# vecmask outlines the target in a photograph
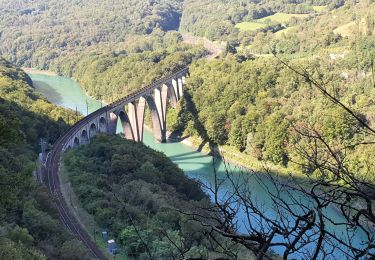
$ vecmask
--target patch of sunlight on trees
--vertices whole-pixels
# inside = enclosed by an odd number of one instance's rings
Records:
[[[280,30],[274,33],[276,34],[273,34],[277,37],[280,37],[284,34],[290,33],[290,32],[297,27],[293,26],[292,27],[288,27],[284,29]]]
[[[343,37],[348,37],[356,35],[358,31],[362,34],[365,34],[366,30],[366,22],[364,18],[363,18],[359,21],[352,21],[346,24],[340,26],[336,28],[333,32],[342,36]]]

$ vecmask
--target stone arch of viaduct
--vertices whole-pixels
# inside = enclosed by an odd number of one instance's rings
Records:
[[[122,126],[125,138],[139,142],[143,141],[145,113],[146,106],[149,110],[151,115],[153,132],[155,138],[161,142],[166,142],[166,129],[167,111],[168,105],[175,108],[178,100],[182,97],[185,81],[188,74],[188,69],[184,68],[168,76],[158,80],[147,86],[121,99],[98,110],[90,114],[78,122],[68,131],[63,149],[64,150],[88,143],[96,134],[101,133],[116,134],[116,129],[119,120]]]

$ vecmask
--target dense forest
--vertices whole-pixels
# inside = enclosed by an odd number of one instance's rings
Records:
[[[89,95],[99,99],[103,99],[107,101],[113,101],[138,89],[142,86],[146,85],[157,79],[167,75],[173,71],[184,67],[193,61],[204,56],[207,52],[203,47],[192,47],[182,44],[175,33],[163,38],[164,46],[168,41],[168,48],[153,47],[151,50],[144,50],[139,53],[116,53],[104,54],[96,53],[85,55],[78,61],[75,59],[61,59],[56,61],[54,65],[61,74],[70,76],[76,79]],[[159,37],[153,37],[147,42],[158,47]]]
[[[184,96],[175,110],[168,110],[168,130],[198,141],[196,146],[208,143],[210,147],[247,166],[266,165],[294,176],[321,181],[319,193],[331,189],[318,211],[332,203],[345,214],[349,207],[346,224],[362,228],[359,215],[371,210],[366,216],[374,223],[372,189],[374,181],[375,153],[371,131],[375,126],[375,0],[258,0],[254,1],[232,0],[190,0],[106,1],[88,0],[8,1],[0,0],[0,54],[16,65],[50,70],[76,79],[91,96],[111,102],[178,68],[189,65],[190,76],[187,80]],[[65,160],[73,186],[85,210],[92,214],[101,228],[109,228],[126,254],[136,257],[174,258],[181,253],[171,241],[178,241],[188,257],[205,257],[223,253],[202,232],[206,231],[175,211],[208,204],[207,198],[196,183],[186,178],[180,170],[162,155],[140,145],[117,138],[101,136],[90,144],[68,153]],[[0,258],[11,256],[28,259],[30,255],[37,259],[83,257],[88,254],[59,224],[56,211],[49,201],[47,193],[35,183],[32,177],[39,139],[44,136],[52,143],[67,127],[73,112],[55,107],[33,91],[29,76],[1,58],[0,63],[0,153],[7,155],[0,158]],[[185,35],[192,35],[213,41],[223,42],[226,47],[216,58],[207,59],[208,52],[198,42],[193,46],[184,43]],[[334,198],[333,192],[347,190]],[[319,200],[313,190],[311,198]],[[264,242],[267,235],[261,234]]]
[[[298,162],[298,158],[294,158],[293,151],[298,145],[298,140],[293,140],[290,134],[292,126],[296,124],[314,124],[322,130],[322,134],[328,141],[349,145],[350,143],[366,141],[366,135],[360,125],[352,122],[349,115],[341,108],[329,103],[326,98],[301,77],[275,59],[260,59],[238,63],[235,58],[229,58],[225,61],[201,61],[192,65],[190,71],[191,75],[188,81],[188,90],[198,112],[198,118],[206,130],[208,140],[219,145],[227,144],[237,147],[238,150],[252,155],[258,159],[287,166],[289,162]],[[290,64],[296,68],[307,67],[309,72],[323,82],[330,82],[324,87],[334,91],[336,97],[343,100],[372,125],[374,116],[374,89],[371,77],[356,77],[356,60],[338,61],[333,61],[328,58],[309,59],[308,64],[302,61],[295,61]],[[372,173],[367,170],[374,166],[370,158],[374,156],[374,146],[365,146],[349,153],[354,157],[347,161],[348,165],[359,167],[358,174],[367,174],[366,178],[374,181]],[[170,123],[177,131],[179,127],[183,127],[188,135],[199,135],[192,122],[195,117],[194,113],[187,117],[187,105],[181,105],[182,110],[180,122]],[[364,66],[362,70],[367,74],[371,73],[371,68]],[[347,72],[348,78],[341,76],[342,71]],[[375,42],[371,41],[367,44],[375,47]],[[365,52],[369,50],[364,48],[360,52]]]
[[[154,31],[177,29],[179,25],[179,17],[181,13],[181,1],[144,1],[130,0],[125,2],[117,0],[110,3],[93,0],[89,1],[79,1],[75,0],[63,1],[49,0],[51,1],[38,1],[28,2],[20,1],[14,2],[0,1],[0,31],[1,53],[9,60],[24,66],[47,66],[45,63],[59,56],[74,53],[78,53],[90,47],[97,49],[104,48],[111,50],[117,46],[124,46],[127,35],[142,34],[149,34]]]
[[[328,0],[318,1],[269,1],[265,0],[255,1],[232,1],[228,0],[214,1],[206,0],[202,1],[194,0],[185,1],[181,21],[180,30],[184,32],[189,32],[195,35],[206,37],[212,40],[235,40],[240,37],[239,32],[235,25],[241,22],[248,21],[252,21],[272,15],[278,12],[294,14],[311,14],[313,17],[316,13],[313,7],[314,5],[319,6],[327,5],[333,9],[342,5],[343,1]],[[278,25],[275,22],[274,26]]]
[[[215,238],[227,247],[223,248],[207,235],[210,231],[191,218],[187,213],[195,212],[197,208],[206,208],[209,204],[209,198],[202,190],[199,184],[185,176],[183,172],[164,155],[149,148],[140,143],[125,140],[118,136],[108,136],[104,135],[96,137],[89,145],[82,146],[67,153],[64,158],[64,164],[75,193],[84,209],[94,216],[96,222],[103,230],[108,229],[110,234],[118,243],[120,247],[120,254],[142,259],[179,259],[194,258],[202,259],[224,257],[250,257],[241,253],[241,248],[228,241],[224,243],[220,237]]]
[[[60,74],[74,77],[90,95],[108,101],[112,101],[175,69],[191,63],[191,77],[188,81],[188,90],[197,109],[199,118],[208,134],[202,138],[219,145],[230,145],[242,153],[250,155],[254,158],[285,166],[294,160],[292,149],[299,141],[289,139],[288,130],[295,122],[309,122],[312,110],[317,112],[316,116],[321,115],[322,107],[327,107],[326,101],[305,82],[275,58],[268,56],[273,53],[293,64],[296,68],[306,68],[320,79],[329,83],[326,87],[334,89],[337,96],[345,101],[370,121],[372,117],[371,65],[373,61],[375,43],[372,36],[374,32],[374,19],[368,11],[375,7],[372,1],[347,2],[339,1],[259,1],[255,2],[233,1],[210,1],[203,3],[191,0],[183,2],[174,1],[158,2],[138,2],[125,10],[123,5],[116,1],[110,6],[94,2],[76,3],[58,3],[51,1],[43,4],[36,2],[23,8],[22,3],[1,4],[8,23],[1,22],[3,43],[1,51],[19,64],[52,69]],[[344,112],[333,106],[323,114],[327,116],[320,122],[330,140],[342,139],[348,142],[365,139],[356,125],[348,128]],[[228,40],[227,48],[220,59],[195,61],[207,54],[202,47],[192,47],[184,44],[180,33],[168,31],[172,29],[220,40]],[[202,136],[188,117],[182,103],[179,119],[175,112],[170,112],[169,130],[177,130],[189,135]],[[238,23],[259,21],[268,17],[266,30],[243,30],[234,26]],[[280,23],[273,15],[278,14],[309,14],[302,18],[292,17],[282,22],[282,26],[275,31],[271,27]],[[40,29],[26,31],[23,24],[14,23],[9,27],[10,20],[20,8],[24,23]],[[24,50],[22,40],[14,41],[13,37],[25,38],[32,31],[34,36],[42,37],[46,40],[28,41],[28,47]],[[69,7],[57,17],[51,15],[57,7],[65,4]],[[352,159],[362,161],[363,152],[361,148]],[[101,10],[93,16],[86,15],[94,8]],[[51,34],[48,30],[63,29],[60,34]],[[24,55],[24,58],[10,57],[10,53]],[[47,39],[45,35],[53,38],[59,35],[65,39]],[[22,31],[7,36],[11,29]],[[136,10],[142,10],[142,15],[135,15]],[[69,19],[75,15],[79,15],[80,19]],[[328,19],[333,13],[336,19]],[[16,43],[19,49],[10,47]],[[74,51],[77,55],[65,55]],[[38,52],[42,50],[42,54],[38,59]],[[117,15],[121,12],[125,12],[122,17]],[[54,49],[55,55],[48,55]],[[164,24],[174,25],[173,29]],[[332,118],[342,118],[338,122]],[[139,29],[147,24],[148,28]],[[85,24],[85,30],[79,29]],[[305,102],[313,98],[314,102]]]
[[[51,143],[68,127],[67,122],[68,114],[74,116],[72,112],[56,107],[34,92],[31,83],[31,79],[22,70],[18,69],[3,59],[0,59],[0,187],[0,259],[77,259],[88,259],[89,255],[83,245],[64,229],[58,218],[58,213],[51,200],[50,196],[45,189],[38,184],[33,176],[33,172],[36,168],[35,162],[37,155],[40,138],[46,138]]]
[[[279,12],[290,14],[310,14],[311,18],[320,15],[313,6],[327,6],[330,10],[343,6],[344,0],[294,1],[244,1],[240,0],[200,1],[190,0],[186,1],[174,0],[155,1],[113,0],[110,4],[94,0],[86,1],[68,0],[63,2],[55,0],[26,2],[22,1],[12,2],[1,0],[0,5],[0,54],[18,65],[48,69],[55,60],[64,57],[69,58],[73,56],[82,57],[82,53],[107,53],[129,51],[141,51],[144,38],[139,36],[164,36],[169,31],[177,31],[186,32],[213,40],[220,40],[250,42],[258,32],[243,32],[235,26],[239,23],[264,18]],[[267,28],[273,31],[281,29],[296,20],[279,22],[280,21],[267,21]]]

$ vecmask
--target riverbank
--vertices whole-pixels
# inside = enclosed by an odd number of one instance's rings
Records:
[[[262,173],[269,172],[273,173],[277,176],[283,177],[285,179],[290,177],[290,172],[293,172],[293,177],[296,177],[296,179],[300,179],[304,177],[302,174],[297,174],[296,171],[290,168],[286,168],[261,161],[258,160],[254,157],[248,154],[243,153],[239,152],[236,148],[229,146],[219,146],[217,151],[223,158],[227,162],[234,165],[236,167],[243,168],[243,171],[256,172]],[[171,139],[176,141],[197,151],[205,155],[211,154],[210,148],[207,143],[203,144],[201,138],[193,136],[178,138],[173,137]],[[28,73],[33,74],[37,74],[51,76],[57,76],[57,74],[53,72],[49,71],[38,70],[34,68],[23,68]],[[98,102],[95,98],[91,96],[82,88],[81,89],[85,95],[90,97]],[[103,107],[109,103],[105,101],[102,101]],[[167,137],[171,136],[171,132],[167,131]],[[152,129],[149,127],[144,127],[146,128],[152,132]],[[74,81],[79,84],[76,79],[71,79]]]
[[[29,74],[36,74],[50,76],[59,76],[58,74],[52,71],[45,70],[41,70],[34,68],[25,68],[25,67],[21,69],[23,70]],[[102,103],[103,106],[105,106],[112,103],[106,100],[98,100],[94,97],[88,94],[85,89],[81,87],[81,88],[84,92],[86,96],[90,97],[92,99]],[[62,76],[69,78],[74,81],[79,85],[80,85],[79,81],[76,79],[72,77]]]
[[[208,152],[207,144],[205,147],[199,138],[194,137],[186,138],[180,142],[165,144],[161,144],[155,141],[152,135],[149,131],[144,131],[144,143],[148,146],[165,154],[175,162],[191,178],[197,179],[208,185],[213,185],[210,173],[212,170],[212,158],[203,154]],[[48,82],[50,88],[57,90],[65,90],[59,94],[63,97],[59,104],[66,107],[71,105],[74,98],[74,105],[82,108],[84,113],[86,106],[86,102],[87,98],[81,88],[71,80],[69,80],[65,77],[57,77],[56,81],[52,82]],[[246,168],[250,168],[252,172],[260,168],[260,173],[264,172],[264,164],[256,160],[249,159],[249,155],[238,152],[234,147],[219,147],[227,162],[234,162],[228,168],[233,169],[238,165],[246,165]],[[256,196],[259,203],[267,205],[272,203],[262,189],[261,185],[255,181],[249,181],[249,190]],[[280,180],[289,183],[287,184],[298,183],[288,175],[282,178],[280,171],[274,170],[275,176],[280,176]],[[266,174],[263,179],[262,174],[259,174],[259,178],[266,183],[268,188],[273,188],[273,184],[269,184]],[[340,217],[337,211],[330,207],[328,210],[335,219]],[[225,173],[222,166],[217,173],[220,174],[219,178],[225,178]],[[96,109],[100,108],[100,102],[94,100],[92,108]],[[246,176],[246,170],[242,170],[245,174],[233,171],[234,176]],[[231,192],[231,186],[223,186],[223,192]],[[65,84],[73,84],[72,88],[67,88]],[[197,150],[201,151],[201,146],[203,153],[196,152]],[[148,120],[148,125],[151,125],[151,120]],[[93,234],[93,228],[89,229]],[[285,168],[283,172],[288,172]],[[295,196],[300,196],[294,192]],[[251,176],[251,172],[247,175]],[[272,211],[270,214],[274,214]]]
[[[228,145],[218,146],[216,151],[221,157],[225,162],[232,164],[240,168],[243,168],[244,171],[262,173],[270,173],[275,175],[275,177],[279,177],[283,179],[290,179],[292,175],[292,177],[302,183],[306,178],[303,174],[298,172],[290,167],[284,167],[272,164],[264,161],[260,161],[251,155],[239,152],[237,149]],[[201,138],[194,136],[187,136],[189,137],[177,138],[173,137],[173,139],[198,151],[206,155],[213,155],[209,147],[208,142],[202,145],[203,141]],[[167,131],[167,138],[169,138],[172,132]]]
[[[54,72],[45,70],[40,70],[35,68],[31,68],[23,67],[21,69],[27,73],[36,74],[52,76],[58,76],[58,74]]]

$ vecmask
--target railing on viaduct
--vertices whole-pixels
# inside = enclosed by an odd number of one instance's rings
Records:
[[[68,205],[62,193],[60,186],[60,180],[58,175],[60,158],[65,150],[71,148],[87,143],[98,133],[116,134],[117,120],[121,121],[125,137],[137,141],[143,141],[145,110],[147,105],[151,114],[154,136],[163,143],[166,139],[166,115],[169,101],[172,107],[175,107],[177,102],[183,96],[183,86],[188,75],[188,67],[174,72],[168,76],[160,79],[125,97],[99,109],[83,118],[74,125],[56,141],[46,160],[46,174],[43,180],[53,197],[59,213],[60,219],[66,226],[90,251],[97,259],[107,259],[100,249],[95,244]]]

